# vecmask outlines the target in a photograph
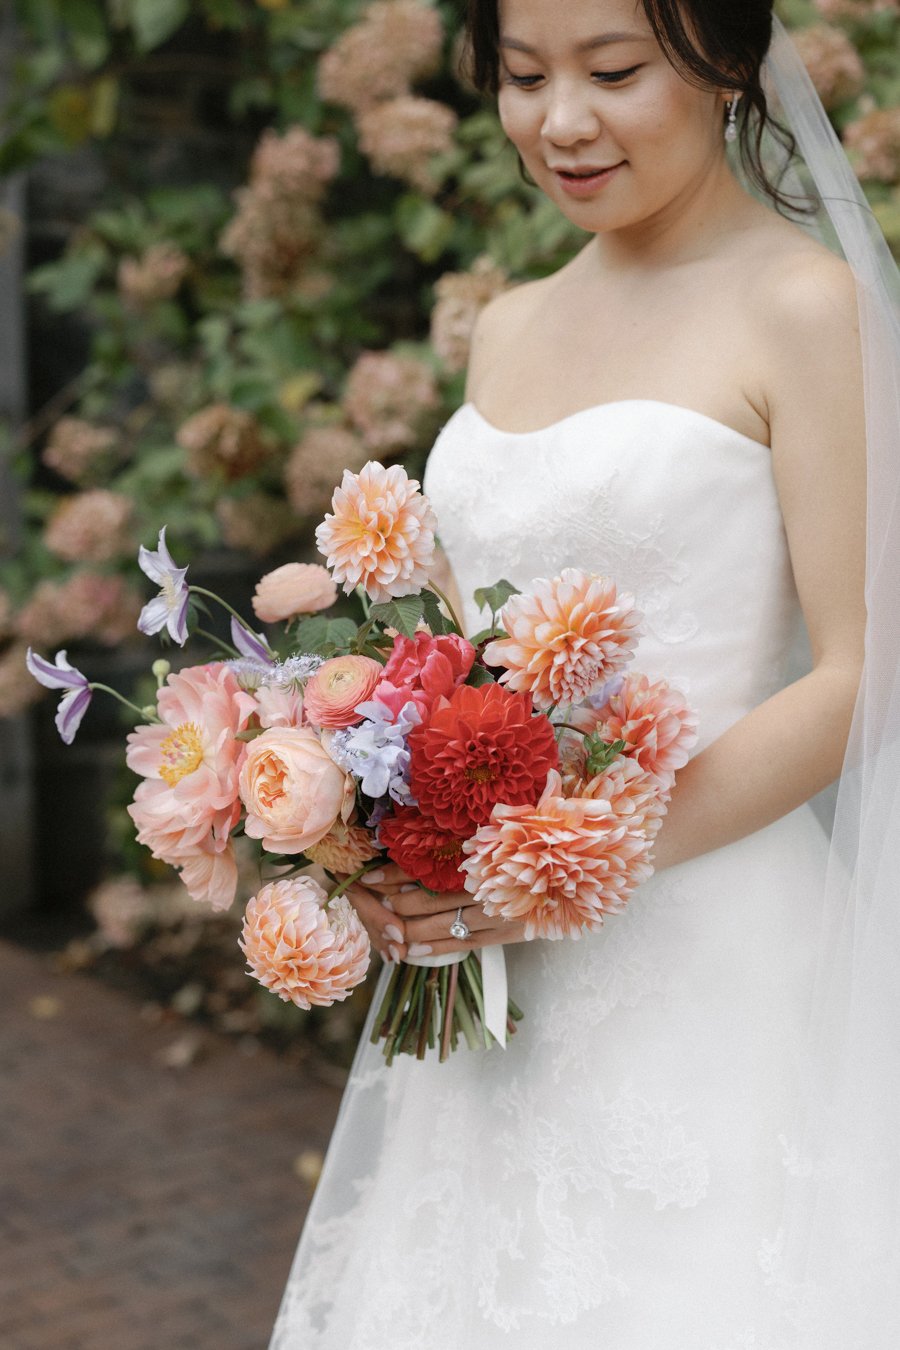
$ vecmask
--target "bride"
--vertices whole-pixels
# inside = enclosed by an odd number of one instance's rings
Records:
[[[473,343],[466,402],[440,433],[425,478],[471,630],[481,626],[471,592],[504,576],[520,587],[571,565],[607,575],[635,595],[646,620],[634,667],[680,686],[700,716],[700,743],[678,781],[654,853],[655,871],[624,911],[579,943],[524,942],[521,926],[485,916],[468,895],[431,897],[390,865],[350,892],[377,949],[390,961],[505,944],[511,990],[527,1015],[508,1048],[386,1068],[364,1035],[271,1343],[273,1350],[570,1350],[873,1350],[895,1344],[885,1322],[879,1338],[849,1339],[806,1302],[785,1263],[784,1207],[792,1185],[816,1174],[796,1128],[830,843],[809,801],[841,773],[863,669],[866,610],[867,423],[855,277],[849,265],[782,213],[790,203],[763,167],[757,130],[768,125],[761,73],[773,26],[769,0],[471,0],[468,36],[477,83],[497,95],[502,124],[533,181],[587,237],[583,249],[560,272],[502,295],[482,314]],[[808,642],[807,673],[793,680],[790,662],[802,629]],[[725,151],[736,140],[752,196]],[[459,906],[470,938],[449,935]],[[881,1270],[876,1234],[865,1248]]]

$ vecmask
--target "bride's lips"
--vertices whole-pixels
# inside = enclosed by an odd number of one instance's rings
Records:
[[[589,197],[610,181],[625,161],[605,168],[596,168],[589,166],[579,169],[566,170],[559,168],[551,168],[563,191],[574,197]]]

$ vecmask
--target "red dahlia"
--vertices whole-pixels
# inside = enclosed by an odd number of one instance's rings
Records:
[[[411,788],[421,811],[456,836],[466,838],[489,820],[494,804],[534,805],[540,796],[550,771],[559,765],[554,731],[546,716],[534,713],[530,694],[515,693],[496,683],[477,687],[461,686],[450,699],[437,702],[427,722],[414,728],[409,735]]]
[[[423,816],[413,807],[396,807],[394,815],[383,820],[379,827],[379,838],[389,857],[412,878],[428,888],[437,891],[462,891],[466,875],[458,869],[464,859],[463,848],[464,839],[456,837],[440,827],[431,819]]]

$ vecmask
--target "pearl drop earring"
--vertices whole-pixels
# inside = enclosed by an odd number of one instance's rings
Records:
[[[736,93],[730,102],[728,122],[725,131],[725,141],[732,143],[737,140],[738,134],[736,122],[737,110],[740,94]]]

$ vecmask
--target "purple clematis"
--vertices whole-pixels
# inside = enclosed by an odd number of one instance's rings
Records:
[[[231,623],[231,636],[232,644],[242,657],[251,660],[260,662],[270,667],[275,666],[274,658],[263,636],[254,632],[239,622],[236,618],[232,616]]]
[[[32,676],[44,687],[50,689],[62,689],[66,691],[60,701],[55,720],[56,727],[64,743],[71,744],[92,698],[91,685],[85,676],[68,662],[66,651],[62,650],[56,654],[55,665],[33,652],[29,646],[26,656],[26,665]]]
[[[183,647],[188,637],[187,618],[190,590],[185,581],[188,568],[178,569],[165,544],[165,526],[159,532],[157,551],[152,552],[141,545],[139,552],[139,565],[146,575],[160,586],[160,594],[143,607],[138,622],[138,630],[148,636],[166,628],[174,641]]]

